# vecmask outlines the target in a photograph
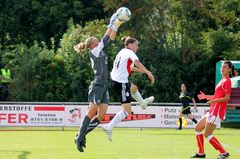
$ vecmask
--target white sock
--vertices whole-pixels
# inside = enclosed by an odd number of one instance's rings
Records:
[[[131,94],[134,100],[135,99],[140,105],[142,103],[143,99],[139,91],[138,90],[134,93],[131,93]]]
[[[108,129],[111,129],[124,119],[128,116],[128,113],[125,111],[121,111],[119,112],[118,112],[107,126]]]

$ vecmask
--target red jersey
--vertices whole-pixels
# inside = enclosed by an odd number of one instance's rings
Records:
[[[231,94],[231,81],[229,77],[225,78],[223,78],[218,84],[215,88],[214,99],[219,99],[225,97],[226,94]],[[210,113],[215,116],[219,116],[220,119],[225,119],[226,108],[227,106],[227,102],[218,102],[213,104],[212,104],[210,108]]]

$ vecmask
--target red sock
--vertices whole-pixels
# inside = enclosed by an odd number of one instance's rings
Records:
[[[197,132],[196,136],[198,147],[198,154],[204,154],[204,138],[202,133],[200,132],[201,133]]]
[[[208,139],[209,141],[212,146],[213,146],[217,151],[218,149],[221,154],[225,154],[226,152],[224,148],[223,147],[216,138],[211,135],[208,137]]]

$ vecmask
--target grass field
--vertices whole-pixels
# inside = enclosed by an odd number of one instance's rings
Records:
[[[87,136],[87,148],[84,153],[78,152],[73,141],[76,131],[4,131],[0,131],[0,159],[186,159],[193,154],[194,154],[197,149],[195,138],[195,132],[191,129],[185,129],[181,131],[176,131],[173,129],[144,129],[142,130],[136,129],[118,128],[114,129],[113,136],[113,142],[109,142],[100,128],[98,128]],[[220,131],[216,129],[215,135],[224,145],[231,155],[231,159],[240,159],[240,129],[226,129],[222,128]],[[219,153],[211,147],[209,143],[205,140],[205,148],[207,156],[207,159],[216,159]]]

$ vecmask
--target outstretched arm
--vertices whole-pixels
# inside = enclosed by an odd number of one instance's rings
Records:
[[[144,71],[136,67],[134,67],[133,66],[132,71],[142,73],[144,73]]]
[[[212,100],[214,97],[214,95],[206,95],[204,92],[200,91],[200,94],[198,96],[199,100],[207,99],[208,100]]]
[[[155,83],[155,79],[151,72],[145,68],[145,67],[139,60],[135,60],[134,63],[138,68],[139,69],[144,73],[147,74],[148,77],[152,83],[153,85]]]

